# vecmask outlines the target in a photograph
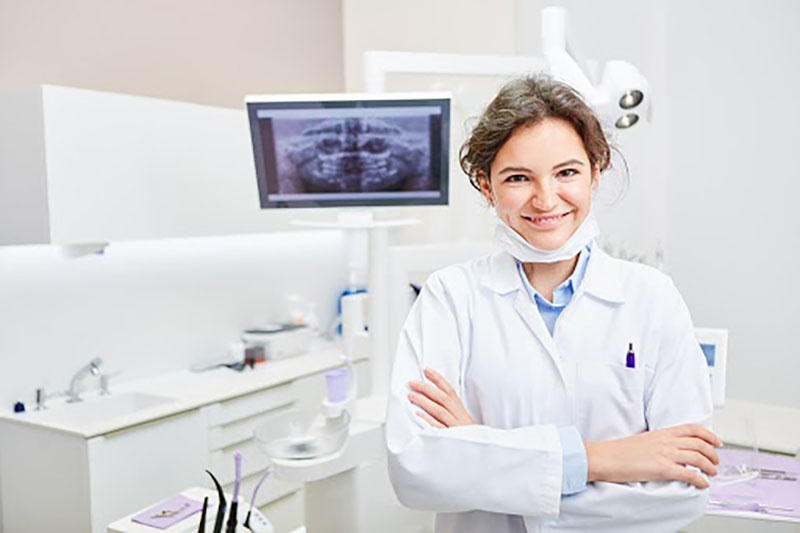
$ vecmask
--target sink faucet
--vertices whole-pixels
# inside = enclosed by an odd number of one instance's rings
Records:
[[[80,394],[80,387],[83,380],[88,374],[99,375],[102,362],[102,358],[94,358],[92,361],[77,371],[70,381],[70,386],[67,395],[67,402],[76,402],[81,401]]]

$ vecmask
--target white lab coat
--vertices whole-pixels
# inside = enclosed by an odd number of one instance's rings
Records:
[[[433,273],[411,310],[401,334],[393,368],[386,426],[389,473],[398,498],[409,507],[437,512],[436,531],[501,533],[563,531],[622,532],[673,532],[703,514],[707,493],[682,482],[590,483],[582,493],[561,497],[562,453],[557,427],[574,424],[584,440],[618,439],[645,431],[688,423],[711,425],[712,405],[707,367],[695,336],[688,310],[669,277],[652,268],[615,259],[594,246],[583,281],[558,319],[552,337],[526,291],[512,257],[506,251]],[[437,370],[453,385],[477,425],[435,430],[414,414],[418,409],[407,398],[409,380],[421,380],[424,366]],[[624,366],[630,342],[637,357],[635,370]]]

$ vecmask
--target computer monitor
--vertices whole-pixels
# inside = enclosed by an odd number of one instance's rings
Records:
[[[261,207],[271,208],[413,205],[446,205],[448,201],[450,96],[445,93],[391,93],[375,95],[353,94],[261,95],[246,97]]]

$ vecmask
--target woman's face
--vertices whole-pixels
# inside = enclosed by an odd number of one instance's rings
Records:
[[[559,119],[546,119],[540,123],[515,130],[498,152],[490,168],[490,183],[481,179],[482,192],[489,202],[494,205],[497,215],[534,247],[543,250],[556,250],[569,239],[586,217],[590,209],[592,188],[597,184],[598,176],[592,169],[581,138],[569,123]]]

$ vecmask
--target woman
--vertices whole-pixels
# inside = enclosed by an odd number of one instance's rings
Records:
[[[713,412],[707,370],[686,306],[669,278],[653,268],[610,258],[593,241],[599,232],[592,212],[592,193],[610,162],[610,150],[596,115],[570,87],[540,76],[511,81],[491,102],[461,150],[461,166],[497,214],[496,254],[434,272],[414,305],[401,334],[393,370],[386,431],[390,475],[398,497],[406,506],[437,511],[436,531],[505,533],[543,531],[674,531],[701,515],[705,505],[706,475],[715,475],[717,437],[707,430]]]

